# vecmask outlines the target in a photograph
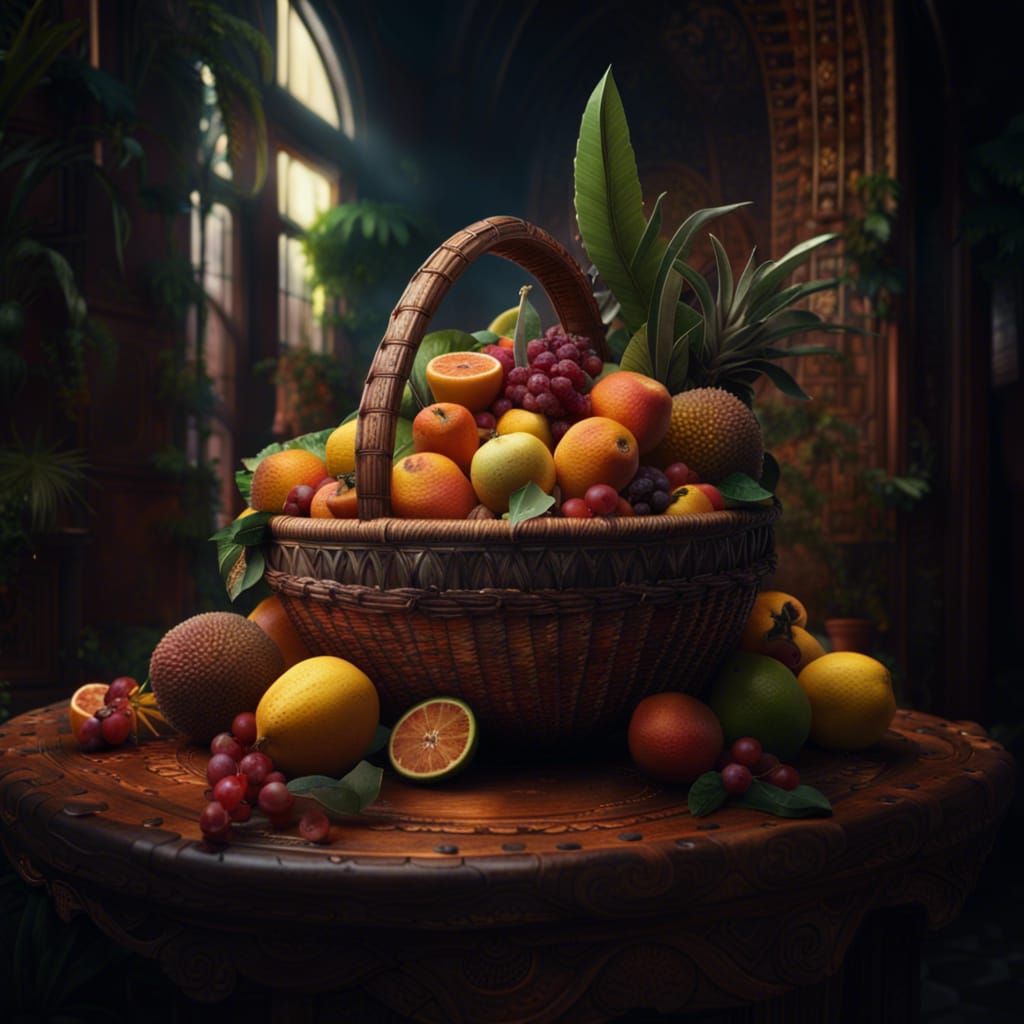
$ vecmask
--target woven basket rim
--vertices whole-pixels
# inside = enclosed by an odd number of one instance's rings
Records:
[[[600,547],[622,542],[676,541],[686,539],[709,541],[773,524],[781,515],[781,504],[775,499],[770,507],[727,510],[700,514],[580,519],[545,516],[531,519],[513,525],[505,520],[406,519],[395,517],[384,517],[372,520],[315,518],[275,516],[268,522],[274,541],[326,543],[434,543],[447,544],[491,542],[554,541],[585,543]]]

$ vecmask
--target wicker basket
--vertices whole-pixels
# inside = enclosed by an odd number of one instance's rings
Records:
[[[396,419],[403,389],[429,321],[452,284],[473,260],[487,252],[508,258],[539,279],[567,331],[601,340],[604,332],[588,281],[568,253],[547,234],[522,220],[500,216],[477,222],[443,243],[413,277],[397,305],[370,369],[360,406],[357,445],[359,521],[275,517],[265,576],[312,650],[344,657],[358,664],[378,684],[384,722],[392,721],[416,701],[442,693],[466,699],[486,734],[513,743],[560,744],[598,734],[622,723],[636,703],[649,693],[671,688],[698,694],[722,659],[734,648],[762,579],[774,566],[772,526],[779,508],[720,512],[698,516],[603,519],[538,518],[512,526],[503,520],[404,520],[390,517],[389,488]]]

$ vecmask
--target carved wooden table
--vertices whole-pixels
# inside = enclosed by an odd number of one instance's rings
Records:
[[[833,801],[832,818],[791,820],[728,807],[702,820],[688,816],[683,790],[649,784],[625,762],[533,767],[475,765],[463,778],[434,789],[412,787],[387,774],[381,797],[363,816],[333,827],[329,846],[307,845],[292,831],[247,830],[225,849],[203,843],[196,822],[204,800],[206,752],[166,739],[88,756],[76,751],[61,704],[16,717],[0,729],[0,809],[4,850],[28,882],[46,886],[61,916],[84,912],[114,940],[153,959],[193,998],[210,1002],[229,998],[237,982],[275,982],[273,1018],[305,1019],[334,1004],[346,1019],[504,1022],[650,1020],[650,1009],[721,1020],[915,1020],[916,954],[923,922],[938,928],[956,916],[988,851],[1013,790],[1013,761],[980,727],[902,710],[882,744],[858,756],[805,751],[799,763],[804,777]]]

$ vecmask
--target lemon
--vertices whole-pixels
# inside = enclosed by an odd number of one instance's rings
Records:
[[[518,318],[519,310],[519,306],[517,305],[505,310],[495,317],[489,325],[487,330],[496,335],[501,336],[511,337],[514,332]]]
[[[766,751],[787,762],[797,755],[807,740],[812,718],[811,705],[806,694],[791,671],[775,658],[738,650],[724,665],[705,696],[705,701],[717,715],[722,725],[726,748],[739,738],[750,736],[759,740]]]
[[[353,418],[335,429],[327,439],[325,450],[325,459],[328,476],[338,477],[344,474],[353,472],[355,468],[355,447],[357,424],[357,418]]]
[[[379,698],[374,684],[358,667],[344,659],[325,655],[304,659],[285,671],[266,691],[256,708],[257,747],[272,759],[276,767],[289,776],[320,774],[338,778],[355,765],[367,750],[379,723]]]
[[[471,465],[471,480],[474,491],[482,504],[497,514],[508,512],[510,495],[531,481],[548,494],[553,490],[556,480],[555,463],[551,452],[543,442],[532,434],[517,432],[496,436],[481,446],[474,456]]]
[[[878,742],[887,730],[895,713],[896,705],[890,673],[880,661],[860,653],[843,651],[824,654],[806,665],[799,674],[798,681],[810,700],[812,715],[810,735],[815,744],[832,749],[859,750]]]
[[[547,417],[538,413],[519,408],[513,408],[504,413],[497,422],[495,429],[496,434],[501,435],[522,432],[534,435],[544,443],[552,451],[554,447],[554,440]]]

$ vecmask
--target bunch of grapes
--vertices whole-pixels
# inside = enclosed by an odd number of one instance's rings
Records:
[[[81,748],[86,751],[96,751],[106,746],[115,747],[124,744],[135,731],[135,716],[130,703],[130,696],[140,688],[138,682],[133,677],[123,676],[113,679],[104,696],[104,706],[98,709],[95,714],[86,719],[79,728],[77,739]]]
[[[641,516],[663,513],[671,503],[673,486],[667,474],[656,467],[641,465],[628,485],[622,490],[621,495],[632,507],[635,514]]]
[[[231,824],[249,821],[255,807],[261,811],[275,828],[286,828],[292,823],[295,797],[287,787],[287,779],[283,773],[275,769],[272,759],[261,751],[251,749],[257,738],[256,716],[251,712],[241,712],[233,719],[230,732],[223,732],[214,737],[210,745],[211,756],[207,765],[207,780],[212,788],[210,800],[200,815],[199,824],[204,837],[211,842],[223,843],[229,841]],[[309,841],[322,842],[329,832],[329,821],[322,812],[312,811],[302,816],[299,832]]]
[[[509,408],[520,408],[545,415],[550,420],[553,437],[557,443],[572,423],[591,415],[591,405],[588,393],[594,380],[603,370],[603,361],[587,338],[566,333],[560,326],[552,326],[541,337],[531,340],[527,346],[528,367],[515,366],[506,373],[504,394],[491,407],[492,414],[499,419]]]
[[[627,504],[609,484],[595,484],[589,487],[582,498],[577,497],[565,500],[561,506],[561,516],[569,518],[588,518],[613,516],[630,513]]]
[[[780,763],[779,758],[763,751],[762,743],[753,737],[743,737],[736,740],[728,751],[724,752],[717,766],[721,774],[723,786],[727,793],[738,795],[747,792],[755,778],[787,790],[795,789],[800,783],[799,773],[793,766]]]

